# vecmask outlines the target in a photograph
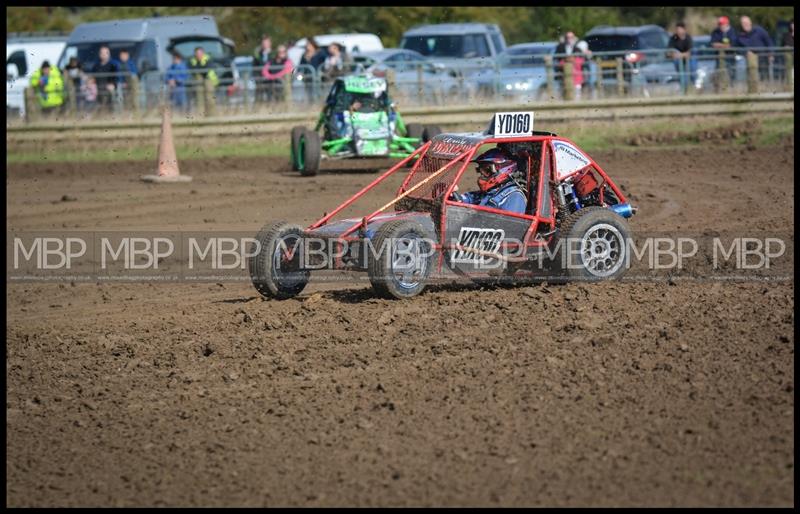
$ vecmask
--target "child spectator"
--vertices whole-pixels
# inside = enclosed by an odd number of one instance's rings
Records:
[[[87,112],[93,112],[96,108],[98,96],[98,87],[96,78],[83,73],[81,76],[82,82],[80,88],[80,96],[82,99],[83,109]]]

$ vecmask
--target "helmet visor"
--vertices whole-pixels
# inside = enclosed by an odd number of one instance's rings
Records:
[[[476,170],[482,177],[488,178],[494,175],[496,170],[495,169],[495,165],[492,163],[479,163]]]

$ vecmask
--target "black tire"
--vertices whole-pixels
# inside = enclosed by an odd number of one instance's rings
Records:
[[[441,134],[442,132],[441,128],[437,125],[428,125],[424,128],[422,139],[423,137],[423,142],[427,142],[437,135]]]
[[[291,131],[291,165],[293,171],[299,171],[298,153],[300,146],[300,142],[302,135],[305,130],[304,126],[294,126]]]
[[[298,226],[283,222],[265,225],[258,233],[255,238],[261,245],[258,254],[248,258],[248,267],[253,285],[262,296],[280,300],[292,298],[301,292],[308,283],[310,272],[300,267],[302,253],[301,249],[303,230]],[[294,254],[289,261],[281,260],[281,254],[282,250],[278,244],[283,241],[284,248],[290,250],[295,249]],[[253,253],[251,247],[247,253]]]
[[[556,246],[554,260],[551,267],[554,281],[584,280],[589,281],[612,280],[619,279],[627,270],[628,260],[628,248],[627,243],[631,237],[629,225],[623,217],[604,207],[593,206],[581,209],[565,217],[559,228],[559,233],[553,242]]]
[[[422,140],[425,128],[422,124],[416,123],[411,123],[406,126],[406,137],[413,138],[417,138]]]
[[[371,241],[377,255],[369,254],[368,269],[369,280],[378,296],[393,299],[409,298],[420,294],[424,289],[434,261],[429,241],[434,238],[417,222],[406,220],[396,220],[385,223],[378,231]],[[417,257],[410,256],[396,255],[396,250],[407,249]],[[395,266],[409,266],[408,271],[409,275],[404,274]],[[416,240],[416,251],[409,243]],[[397,277],[398,272],[403,276]]]
[[[303,133],[303,152],[304,158],[303,167],[300,171],[302,176],[312,176],[316,175],[320,167],[321,153],[321,141],[317,132],[309,130],[305,130]]]

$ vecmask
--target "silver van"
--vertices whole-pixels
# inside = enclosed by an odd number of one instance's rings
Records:
[[[170,50],[177,42],[183,49],[193,46],[203,46],[212,59],[218,60],[227,57],[232,60],[232,41],[221,37],[215,20],[211,15],[179,16],[113,20],[80,24],[73,31],[68,38],[66,47],[58,62],[58,66],[63,69],[71,57],[77,57],[83,69],[89,71],[98,60],[99,50],[102,45],[109,45],[113,60],[118,58],[120,50],[125,49],[129,51],[132,60],[136,65],[140,74],[155,70],[163,72],[169,67],[172,61]]]
[[[405,32],[402,37],[401,48],[418,52],[424,56],[438,60],[494,58],[506,49],[505,39],[499,27],[495,24],[473,23],[447,23],[419,26],[415,27]]]

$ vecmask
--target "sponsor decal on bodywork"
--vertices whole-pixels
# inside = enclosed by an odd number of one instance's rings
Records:
[[[590,160],[577,148],[572,144],[562,141],[553,141],[553,146],[555,153],[557,178],[561,180],[578,171],[584,168],[590,164]]]
[[[461,227],[457,243],[458,247],[452,254],[452,263],[482,263],[492,258],[488,254],[496,254],[505,235],[505,231],[501,229],[489,228],[465,227]]]

